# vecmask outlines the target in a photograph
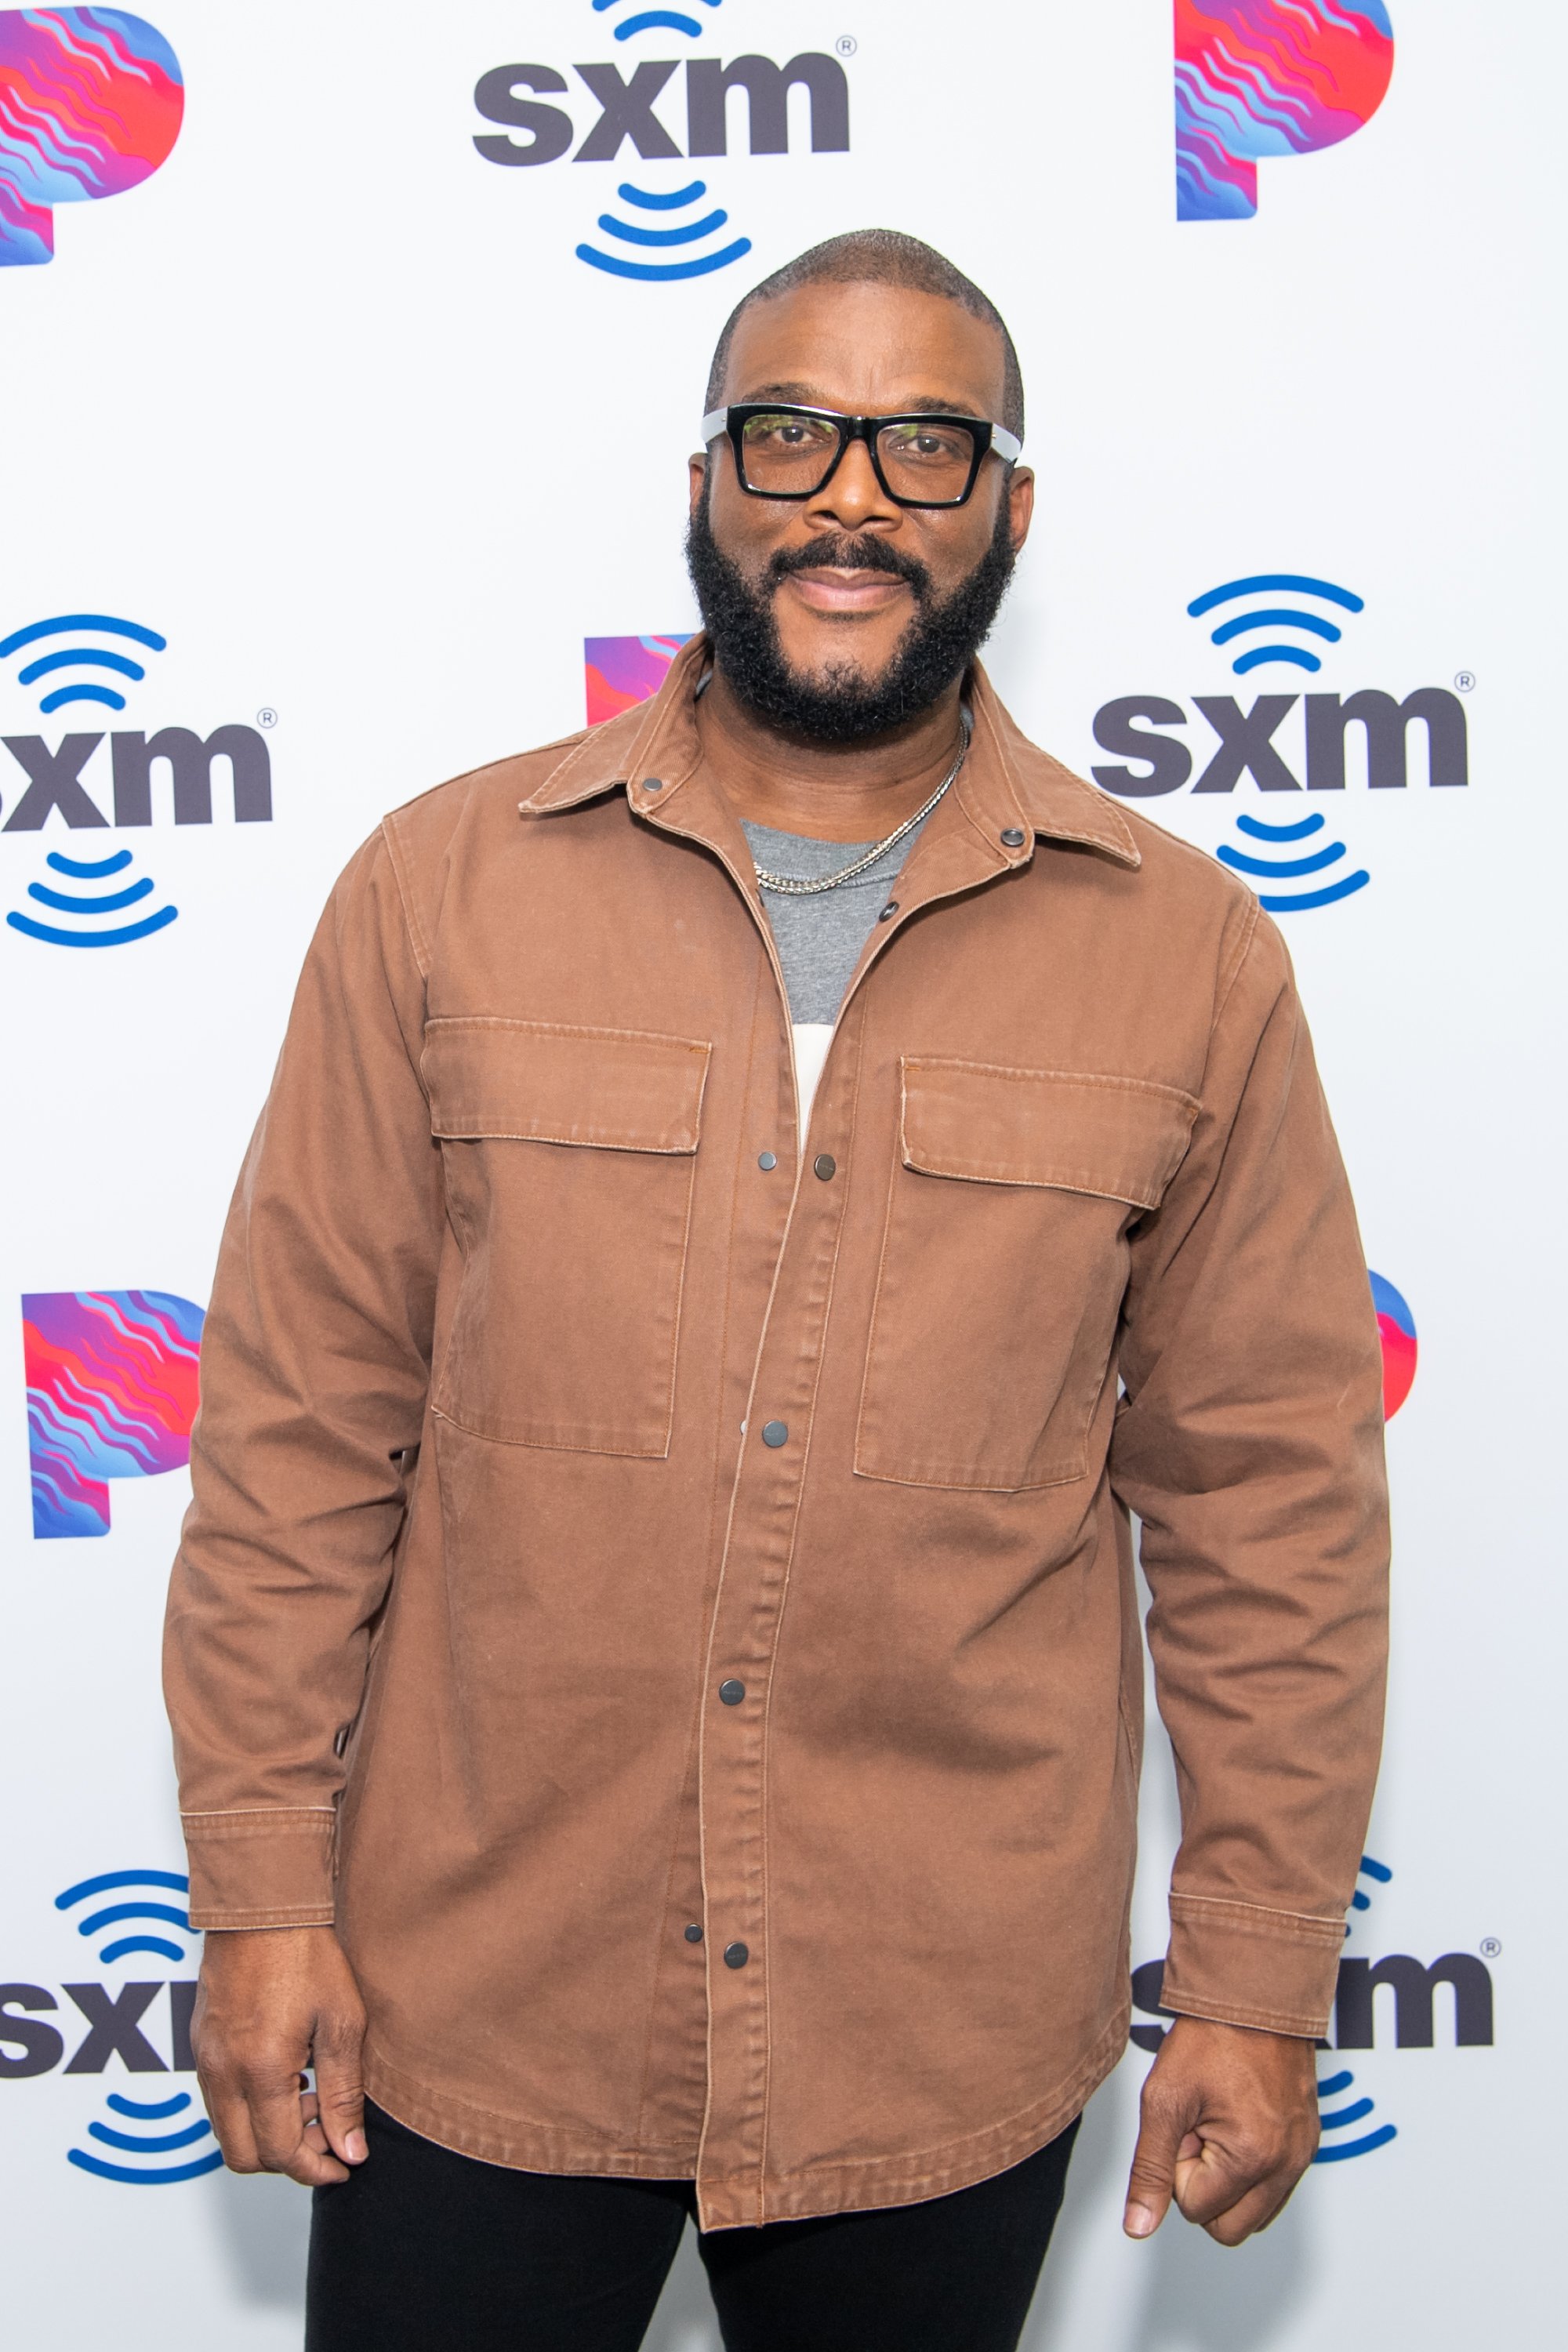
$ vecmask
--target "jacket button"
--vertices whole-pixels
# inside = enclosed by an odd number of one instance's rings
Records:
[[[759,1153],[757,1165],[765,1172],[772,1171],[777,1165],[776,1155],[769,1150]]]
[[[746,1693],[743,1682],[735,1678],[728,1678],[719,1685],[719,1695],[722,1703],[730,1706],[737,1706],[744,1699]]]
[[[1000,838],[1004,845],[1013,848],[1021,847],[1025,843],[1026,835],[1021,828],[1010,827],[1002,831]]]
[[[830,1181],[837,1171],[837,1161],[831,1154],[820,1153],[814,1160],[814,1173],[822,1181]]]
[[[773,1420],[764,1424],[762,1433],[763,1443],[771,1448],[781,1448],[788,1440],[788,1425],[782,1421]]]
[[[693,1945],[700,1944],[703,1941],[703,1927],[699,1924],[693,1923],[687,1926],[684,1930],[685,1940]]]
[[[749,1949],[745,1942],[736,1941],[727,1946],[723,1952],[723,1958],[726,1966],[733,1969],[740,1969],[747,1965],[749,1958]]]
[[[643,790],[652,793],[658,793],[664,787],[664,780],[657,777],[645,777],[643,781]]]
[[[877,919],[881,923],[892,919],[900,909],[897,900],[889,900],[879,911]]]

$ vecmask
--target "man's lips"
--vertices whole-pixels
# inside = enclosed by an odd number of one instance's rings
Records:
[[[912,594],[910,583],[899,574],[878,569],[823,567],[790,571],[779,586],[792,588],[808,608],[818,613],[839,614],[869,614],[885,610]]]

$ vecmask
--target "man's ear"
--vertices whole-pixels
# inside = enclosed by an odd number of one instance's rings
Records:
[[[1031,468],[1016,466],[1005,488],[1009,509],[1011,540],[1015,556],[1022,550],[1027,536],[1033,514],[1036,478]]]
[[[689,510],[695,514],[706,492],[710,461],[706,451],[693,454],[689,460]]]

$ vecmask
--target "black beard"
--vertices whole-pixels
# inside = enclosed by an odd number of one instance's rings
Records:
[[[934,598],[927,567],[877,537],[825,536],[808,547],[774,554],[756,588],[715,542],[705,496],[690,518],[686,546],[688,566],[714,659],[728,683],[753,714],[779,730],[826,742],[847,743],[887,733],[927,711],[967,668],[995,620],[1014,569],[1007,502],[1002,501],[990,547],[976,567],[944,601]],[[908,581],[917,607],[881,679],[868,682],[849,667],[829,668],[815,678],[791,669],[782,651],[773,605],[773,590],[789,572],[823,565],[884,571]]]

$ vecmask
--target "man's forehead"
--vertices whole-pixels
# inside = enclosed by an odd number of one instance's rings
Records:
[[[994,327],[948,298],[879,283],[808,284],[747,308],[735,328],[726,373],[726,397],[731,401],[771,399],[868,411],[952,408],[991,416],[1000,414],[1005,363],[1002,338]]]

